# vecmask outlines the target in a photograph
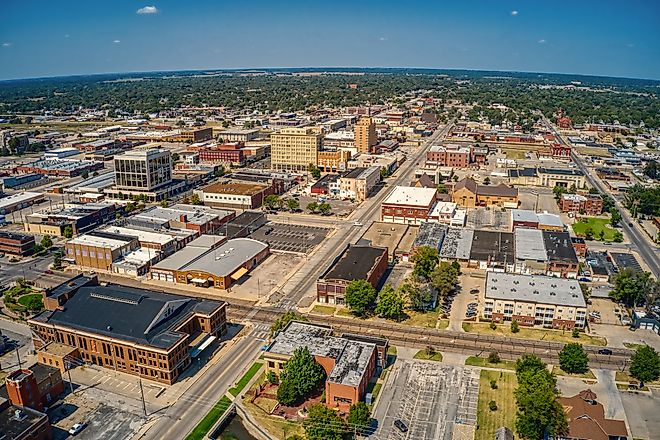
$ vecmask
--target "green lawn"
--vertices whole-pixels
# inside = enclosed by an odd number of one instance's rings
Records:
[[[572,377],[577,378],[596,380],[594,373],[590,370],[583,374],[574,374],[568,373],[562,370],[559,365],[555,365],[553,368],[553,373],[558,376]]]
[[[231,402],[227,396],[223,396],[216,404],[206,415],[185,439],[188,440],[203,440],[209,431],[231,405]]]
[[[414,355],[414,359],[427,360],[436,361],[441,362],[443,358],[442,353],[436,351],[432,351],[430,352],[426,349],[421,349],[423,350],[420,350]]]
[[[525,159],[525,152],[521,150],[503,149],[502,148],[502,152],[505,154],[507,159],[511,159],[516,160]]]
[[[500,368],[500,369],[515,370],[516,361],[500,359],[502,360],[498,363],[489,363],[487,358],[480,357],[474,356],[470,356],[465,360],[465,365],[481,367]]]
[[[326,315],[333,315],[335,311],[335,307],[329,306],[319,305],[315,305],[312,310],[312,313],[314,313]]]
[[[607,346],[605,338],[587,335],[581,332],[579,338],[572,338],[572,331],[553,330],[520,326],[518,334],[510,332],[510,324],[497,325],[495,330],[490,328],[490,323],[484,322],[479,323],[463,323],[462,327],[467,332],[503,336],[525,339],[541,340],[566,343],[573,342],[577,342],[588,345]]]
[[[635,381],[638,382],[637,379],[636,379],[629,375],[628,371],[623,372],[619,371],[616,371],[615,378],[616,382],[625,382],[626,384],[631,381]],[[656,381],[647,382],[648,384],[655,385],[660,385],[660,380],[654,380]]]
[[[404,324],[414,326],[429,328],[436,328],[436,324],[438,321],[439,312],[434,310],[426,312],[407,311],[408,318],[400,323]],[[439,329],[445,329],[449,326],[449,321],[445,319],[441,319]]]
[[[477,410],[477,427],[475,433],[475,440],[491,440],[495,438],[495,431],[502,426],[506,426],[515,432],[514,426],[516,410],[515,398],[513,393],[517,385],[516,377],[514,373],[501,372],[486,370],[482,370],[480,376],[479,396]],[[495,401],[497,405],[497,410],[491,411],[488,405],[491,400]],[[491,379],[497,381],[497,389],[492,389],[490,383]]]
[[[42,298],[42,294],[38,293],[35,293],[31,294],[27,294],[22,296],[18,298],[17,302],[25,307],[27,307],[30,302],[31,301],[36,299],[42,302],[42,306],[43,305]]]
[[[593,236],[595,239],[599,239],[600,231],[604,231],[604,241],[612,241],[616,230],[611,228],[609,225],[610,220],[607,218],[583,217],[580,221],[573,224],[573,229],[576,235],[583,237],[586,235],[586,231],[588,227],[591,227],[593,231]]]
[[[254,376],[261,368],[264,364],[256,361],[237,383],[235,387],[229,389],[229,393],[235,397],[241,392]]]
[[[627,348],[634,350],[636,350],[641,347],[645,345],[641,344],[627,342],[624,342],[623,345]]]

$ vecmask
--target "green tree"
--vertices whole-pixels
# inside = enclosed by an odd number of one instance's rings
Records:
[[[593,240],[594,236],[594,232],[593,227],[589,226],[585,229],[585,239],[588,240]]]
[[[368,281],[364,280],[352,280],[346,287],[344,298],[346,304],[354,315],[364,317],[372,306],[377,296],[376,291]]]
[[[307,440],[344,440],[348,433],[351,432],[342,418],[336,412],[322,404],[316,404],[309,407],[308,416],[303,423]]]
[[[318,209],[321,214],[324,215],[328,215],[331,211],[331,207],[328,203],[324,202],[318,205]]]
[[[348,415],[347,420],[348,425],[359,432],[363,432],[370,426],[371,420],[371,413],[369,407],[363,401],[358,401],[358,402],[350,406]]]
[[[403,296],[400,290],[396,290],[389,284],[383,287],[378,295],[378,302],[375,309],[376,314],[387,319],[395,320],[399,320],[403,315],[405,303]]]
[[[624,268],[615,275],[613,279],[614,288],[608,295],[615,300],[623,302],[630,307],[644,302],[657,286],[651,277],[650,272],[642,272],[634,271],[629,268]]]
[[[202,203],[200,197],[198,193],[193,193],[190,199],[190,203],[193,205],[201,205]]]
[[[180,159],[180,157],[178,153],[173,153],[171,157],[172,163],[175,163],[179,161]]]
[[[315,165],[310,163],[308,166],[308,171],[312,176],[313,178],[318,179],[321,177],[321,172],[319,168]]]
[[[520,331],[518,322],[519,321],[513,320],[510,325],[510,331],[515,334],[516,333],[517,333]]]
[[[89,172],[86,170],[81,173],[81,177],[84,179],[88,179],[89,176]]]
[[[270,329],[270,335],[272,336],[277,332],[283,329],[287,326],[289,322],[293,320],[300,321],[309,321],[305,316],[297,314],[296,312],[290,310],[285,313],[275,320]]]
[[[68,239],[72,238],[73,236],[73,229],[71,225],[66,225],[63,230],[63,236]]]
[[[306,207],[307,210],[313,213],[315,213],[318,209],[319,204],[318,203],[313,201],[313,202],[308,203],[308,204]]]
[[[561,186],[558,185],[553,188],[553,192],[556,200],[559,201],[560,198],[561,200],[561,196],[567,192],[567,188],[562,186]]]
[[[55,270],[61,270],[62,268],[62,253],[60,252],[56,252],[54,255],[54,259],[53,261],[52,268]]]
[[[613,234],[613,238],[612,239],[614,242],[619,243],[623,242],[624,238],[623,234],[619,231],[615,231]]]
[[[573,373],[582,374],[588,372],[588,357],[581,344],[577,343],[567,343],[559,353],[560,368],[567,373]]]
[[[491,181],[490,177],[486,176],[483,181],[483,184],[486,185],[490,185]]]
[[[42,237],[41,244],[44,249],[49,249],[52,247],[53,243],[51,238],[49,235],[45,235]]]
[[[319,386],[323,381],[325,377],[325,373],[322,367],[317,363],[307,347],[300,347],[295,350],[293,355],[284,365],[284,369],[280,374],[280,383],[277,397],[279,402],[290,407],[294,405],[306,397],[313,391],[317,390]]]
[[[516,373],[518,386],[514,393],[518,407],[516,415],[515,426],[518,436],[525,439],[542,439],[548,436],[558,436],[566,433],[568,429],[566,418],[563,408],[559,402],[555,377],[546,369],[546,365],[537,356],[526,354],[516,362]]]
[[[286,200],[286,202],[287,206],[290,211],[297,211],[300,207],[300,202],[296,199],[294,198],[290,198]]]
[[[413,274],[418,277],[428,280],[430,277],[432,272],[438,264],[438,252],[435,248],[427,246],[422,246],[417,248],[411,259],[414,264]]]
[[[44,309],[44,306],[42,298],[40,296],[36,296],[32,295],[27,298],[23,303],[26,308],[30,311],[40,311]]]
[[[166,208],[169,206],[169,203],[167,199],[165,199],[161,201],[160,204],[161,207]]]
[[[631,358],[630,371],[631,376],[639,380],[642,387],[645,382],[656,380],[660,377],[660,358],[655,349],[647,345],[642,346],[637,348],[635,352]]]
[[[619,211],[615,208],[611,208],[609,211],[611,217],[610,222],[610,224],[614,227],[615,227],[621,222],[622,218],[622,217]]]
[[[276,195],[272,194],[267,196],[266,196],[263,203],[267,209],[272,210],[276,209],[278,206],[280,198]]]
[[[598,237],[599,241],[604,241],[605,235],[605,231],[602,229],[601,229],[598,234]]]
[[[406,280],[398,289],[401,293],[408,307],[412,310],[419,311],[423,311],[432,298],[430,289],[425,288],[423,289],[415,283]]]
[[[441,262],[431,271],[430,278],[431,284],[437,291],[439,296],[443,298],[445,297],[455,290],[458,280],[458,270],[455,265],[447,262]]]

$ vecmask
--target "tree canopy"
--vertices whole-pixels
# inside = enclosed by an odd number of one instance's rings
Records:
[[[376,291],[368,281],[364,280],[352,280],[346,287],[344,298],[346,305],[350,308],[351,312],[357,316],[365,316],[374,303],[377,295]]]
[[[421,246],[415,250],[415,252],[411,258],[411,260],[414,264],[413,274],[427,280],[431,277],[432,272],[438,264],[438,253],[437,249],[427,246]]]
[[[635,352],[631,358],[630,371],[631,376],[637,379],[642,383],[657,380],[660,376],[660,358],[655,349],[647,345],[642,346],[637,348]]]
[[[644,272],[634,271],[629,268],[624,268],[615,275],[613,279],[614,289],[608,294],[612,299],[622,302],[629,306],[638,305],[645,302],[650,294],[652,294],[653,290],[658,288],[658,282],[653,280],[649,272]]]
[[[580,374],[588,372],[588,357],[581,344],[577,343],[567,343],[560,352],[559,355],[560,368],[567,373],[573,373]]]
[[[317,363],[307,347],[300,347],[295,350],[293,355],[284,365],[284,371],[280,371],[280,385],[278,386],[277,397],[278,401],[284,405],[291,406],[296,404],[318,388],[325,377],[325,372],[321,366]]]
[[[342,418],[336,412],[322,404],[317,404],[309,407],[308,416],[303,423],[307,440],[343,440],[349,432],[351,432]]]
[[[383,287],[378,295],[378,301],[375,310],[375,314],[387,319],[398,320],[404,315],[405,300],[400,289],[395,289],[389,284]]]
[[[285,328],[289,322],[293,320],[302,321],[309,321],[305,316],[297,314],[297,313],[291,310],[285,313],[278,318],[276,320],[272,325],[270,331],[271,337],[275,333]]]
[[[350,427],[355,429],[359,431],[364,431],[370,425],[371,419],[371,412],[368,406],[363,401],[358,401],[358,402],[350,406],[348,415],[347,422]]]

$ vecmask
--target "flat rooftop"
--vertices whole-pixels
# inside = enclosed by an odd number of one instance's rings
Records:
[[[417,236],[413,244],[413,248],[425,246],[431,247],[439,250],[442,246],[447,229],[445,225],[433,222],[424,222],[420,224]]]
[[[512,300],[544,304],[578,307],[587,307],[579,284],[578,280],[543,276],[488,272],[486,282],[485,295],[486,299]]]
[[[442,258],[464,260],[469,260],[471,251],[475,231],[471,229],[457,228],[450,228],[447,229],[438,257]]]
[[[173,329],[197,312],[205,314],[224,306],[225,302],[205,300],[115,285],[91,286],[80,287],[74,296],[68,300],[63,308],[53,311],[45,311],[33,318],[34,321],[52,324],[163,349],[169,349],[187,335]]]
[[[349,245],[321,277],[322,279],[357,280],[366,279],[378,260],[385,254],[387,254],[387,249],[381,247],[361,246]]]
[[[250,196],[258,194],[268,188],[268,185],[256,183],[247,183],[231,181],[227,181],[221,182],[214,183],[201,189],[205,193],[229,194]]]
[[[42,193],[30,192],[21,193],[9,195],[5,197],[0,198],[0,209],[19,203],[38,199],[43,197]]]
[[[472,247],[470,253],[470,259],[480,261],[494,261],[501,263],[513,264],[514,260],[514,237],[513,233],[492,231],[476,230],[473,236]]]
[[[547,261],[547,255],[543,238],[543,232],[537,229],[517,228],[514,233],[515,241],[515,254],[516,260],[524,260]]]
[[[545,247],[547,252],[548,261],[557,261],[568,262],[578,264],[578,259],[574,249],[570,235],[568,232],[551,231],[543,231],[543,238]]]
[[[123,235],[126,236],[134,236],[142,243],[156,243],[161,245],[165,245],[175,240],[175,239],[172,235],[136,229],[114,226],[107,226],[98,229],[98,230],[106,233]]]
[[[12,439],[23,438],[22,435],[41,419],[47,417],[45,414],[29,408],[16,406],[8,404],[6,408],[0,412],[0,433],[7,437],[2,438]],[[6,404],[6,399],[0,396],[0,405],[4,401]],[[17,411],[21,418],[16,418]],[[5,388],[4,383],[1,388]]]
[[[377,222],[373,222],[367,231],[366,230],[360,239],[360,243],[365,242],[365,245],[377,247],[386,247],[388,250],[390,255],[393,255],[395,251],[399,246],[402,240],[410,228],[408,225],[400,224]]]
[[[268,245],[257,240],[246,238],[236,238],[230,240],[216,248],[196,248],[188,246],[183,250],[189,249],[190,251],[182,253],[180,251],[153,266],[154,269],[165,269],[183,271],[198,271],[222,277],[231,275],[249,261],[268,248]]]
[[[385,199],[382,204],[402,205],[428,208],[435,199],[437,190],[433,188],[424,188],[400,186],[396,186]]]
[[[105,248],[109,248],[112,250],[118,249],[126,245],[131,240],[126,240],[122,239],[118,236],[115,238],[110,238],[106,236],[99,236],[95,235],[85,234],[73,238],[67,242],[67,244],[76,245],[98,247]]]

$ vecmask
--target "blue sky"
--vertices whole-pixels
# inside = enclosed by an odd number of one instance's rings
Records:
[[[111,72],[257,67],[418,67],[574,73],[660,79],[660,1],[646,0],[499,1],[495,0],[414,1],[308,0],[304,1],[218,0],[149,0],[140,2],[119,0],[0,0],[0,79]]]

